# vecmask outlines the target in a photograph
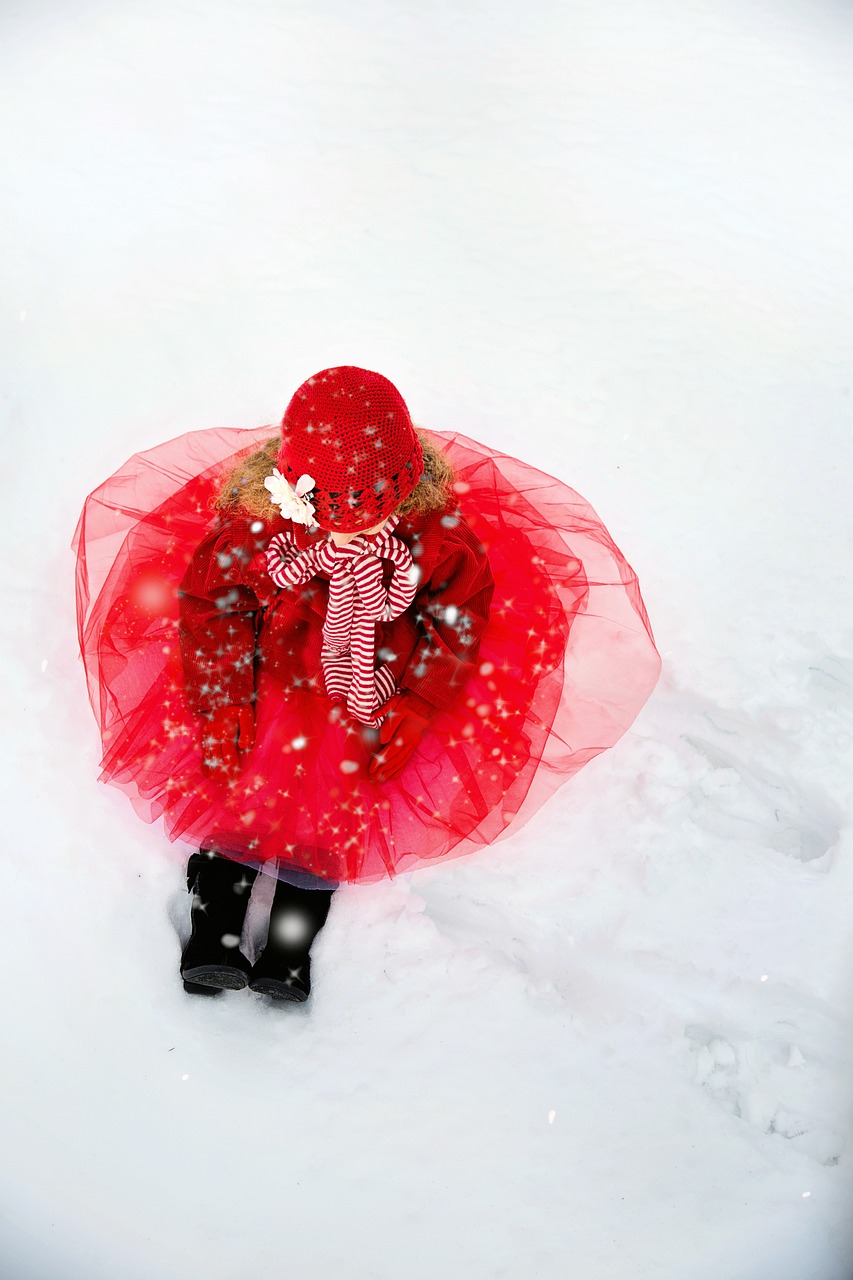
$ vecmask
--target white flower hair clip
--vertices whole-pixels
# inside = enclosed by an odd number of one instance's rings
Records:
[[[265,477],[264,484],[270,495],[271,502],[279,506],[283,517],[304,525],[313,525],[315,521],[315,512],[313,506],[306,496],[315,486],[315,479],[306,473],[298,478],[295,489],[276,467],[270,476]]]

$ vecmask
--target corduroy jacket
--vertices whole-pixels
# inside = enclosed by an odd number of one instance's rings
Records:
[[[300,587],[278,589],[268,575],[265,550],[274,535],[287,529],[301,550],[327,534],[277,517],[265,521],[242,513],[223,515],[194,552],[180,585],[180,639],[186,691],[191,709],[199,714],[226,704],[243,705],[255,700],[258,673],[265,665],[283,684],[305,684],[324,693],[320,654],[329,586],[328,575],[320,573]],[[376,623],[375,666],[387,663],[399,688],[407,691],[414,708],[430,716],[452,704],[474,668],[482,634],[487,624],[495,584],[486,551],[452,501],[444,510],[401,517],[393,535],[406,543],[420,573],[419,588],[410,606],[394,620]],[[387,586],[394,568],[388,561],[383,562],[383,582]]]

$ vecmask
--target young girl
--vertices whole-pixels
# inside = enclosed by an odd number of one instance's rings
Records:
[[[284,999],[305,1000],[310,990],[310,949],[340,882],[370,883],[477,849],[518,830],[564,780],[622,736],[655,686],[660,664],[635,576],[591,507],[562,483],[468,438],[415,427],[399,390],[379,373],[346,365],[318,372],[298,387],[279,430],[195,432],[135,458],[87,499],[76,534],[80,642],[104,746],[102,779],[123,787],[147,821],[163,815],[168,836],[197,846],[187,866],[194,929],[180,961],[186,991],[209,994],[243,986]],[[239,947],[250,887],[260,867],[276,875],[268,941],[253,967]]]

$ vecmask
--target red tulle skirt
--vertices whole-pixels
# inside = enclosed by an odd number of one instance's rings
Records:
[[[134,457],[87,498],[75,535],[78,629],[90,696],[103,742],[102,780],[122,788],[146,822],[163,818],[168,839],[211,848],[238,860],[335,881],[369,883],[475,850],[518,831],[562,783],[626,732],[657,683],[660,661],[635,575],[591,506],[564,484],[527,464],[458,433],[427,432],[457,468],[460,510],[488,552],[495,583],[490,619],[481,641],[475,672],[450,710],[441,712],[402,772],[388,783],[371,782],[362,766],[377,745],[377,732],[360,725],[316,688],[300,690],[283,701],[262,671],[257,689],[255,746],[247,756],[238,787],[226,787],[200,772],[199,718],[186,705],[178,635],[178,586],[193,551],[215,521],[211,501],[234,462],[277,433],[267,426],[255,430],[217,429],[189,433]]]

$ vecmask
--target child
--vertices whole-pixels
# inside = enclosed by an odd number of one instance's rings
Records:
[[[102,778],[123,786],[147,820],[163,815],[168,835],[197,845],[187,868],[194,930],[180,963],[186,990],[205,994],[243,986],[284,999],[305,1000],[310,990],[310,949],[340,882],[369,883],[488,844],[517,829],[569,775],[622,736],[656,683],[659,661],[635,577],[591,507],[560,482],[470,439],[416,428],[397,388],[379,373],[344,365],[321,371],[298,387],[285,412],[280,432],[198,432],[136,458],[87,499],[76,537],[81,647],[105,746]],[[267,944],[253,968],[238,947],[249,890],[261,866],[277,878]]]

